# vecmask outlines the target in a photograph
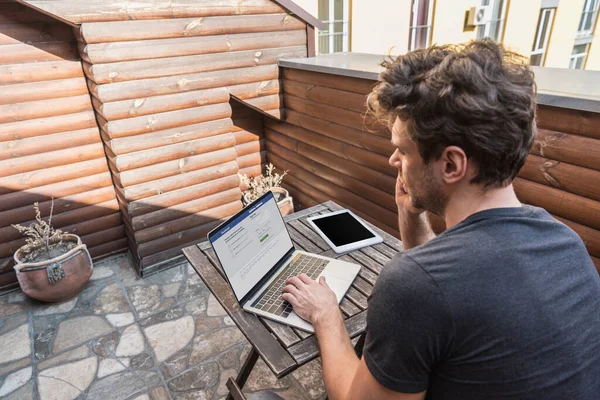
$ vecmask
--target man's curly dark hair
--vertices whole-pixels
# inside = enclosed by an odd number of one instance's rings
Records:
[[[467,156],[479,165],[479,173],[471,182],[483,184],[487,187],[502,187],[510,183],[523,165],[533,143],[535,132],[536,87],[533,74],[525,58],[507,50],[501,45],[488,38],[459,45],[434,46],[404,54],[382,64],[385,69],[380,75],[378,83],[369,97],[368,105],[378,118],[384,120],[390,127],[397,117],[408,123],[409,135],[417,145],[421,156],[426,163],[440,156],[444,148],[454,145],[463,149]]]

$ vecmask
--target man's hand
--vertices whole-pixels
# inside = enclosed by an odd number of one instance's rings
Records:
[[[398,175],[395,188],[395,200],[398,207],[398,210],[401,217],[406,216],[410,217],[414,217],[418,216],[424,212],[424,209],[417,208],[413,206],[410,196],[407,192],[404,183]]]
[[[283,299],[292,304],[294,311],[302,318],[314,325],[321,321],[325,321],[332,312],[339,312],[337,299],[335,294],[329,287],[326,282],[325,277],[320,277],[319,282],[314,281],[304,274],[300,274],[299,276],[290,278],[286,281],[286,285],[283,289]]]

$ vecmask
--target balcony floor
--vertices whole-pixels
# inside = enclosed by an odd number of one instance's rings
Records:
[[[12,399],[69,400],[73,399],[152,400],[222,399],[227,393],[225,382],[229,376],[235,376],[249,351],[248,343],[190,266],[186,264],[139,280],[125,256],[119,255],[96,263],[92,278],[80,295],[70,301],[54,305],[48,305],[29,299],[19,291],[0,297],[0,398]],[[268,389],[277,392],[286,399],[316,399],[325,396],[318,359],[278,381],[262,361],[257,364],[246,385],[247,394]]]

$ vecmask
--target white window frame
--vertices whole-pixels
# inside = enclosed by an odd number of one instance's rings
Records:
[[[504,0],[502,6],[502,10],[500,10],[500,17],[496,20],[491,20],[486,22],[484,30],[483,36],[477,38],[484,38],[489,37],[497,42],[501,42],[503,37],[505,21],[506,19],[507,5],[509,0]],[[500,24],[498,32],[498,38],[491,38],[490,34],[492,22],[496,21]],[[493,14],[493,11],[500,0],[482,0],[481,3],[482,7],[487,2]]]
[[[574,70],[577,63],[577,62],[580,58],[584,58],[583,64],[581,69],[585,69],[585,65],[587,57],[589,52],[590,45],[591,44],[587,43],[585,44],[581,44],[585,46],[585,52],[582,53],[572,54],[570,58],[569,68]]]
[[[577,34],[579,37],[584,36],[588,36],[592,35],[595,25],[599,7],[600,0],[585,0],[583,8],[582,13],[578,27],[578,32]],[[591,19],[590,29],[583,29],[588,19]]]
[[[412,13],[411,21],[411,25],[409,28],[409,35],[410,39],[409,44],[409,51],[417,50],[416,43],[416,32],[418,28],[427,28],[427,35],[425,48],[428,48],[431,44],[431,33],[433,17],[433,10],[434,0],[413,0],[411,13]],[[429,1],[428,6],[428,16],[427,25],[417,25],[418,15],[419,6],[422,1]]]
[[[555,14],[556,8],[542,8],[541,11],[537,30],[531,54],[531,56],[538,55],[542,55],[540,66],[543,66],[545,62],[546,52],[551,32]],[[542,30],[544,25],[546,21],[548,21],[547,30],[544,37],[542,37],[543,32]]]
[[[335,36],[343,36],[342,41],[342,52],[349,52],[349,0],[343,0],[342,3],[343,20],[337,20],[333,19],[335,14],[335,0],[328,0],[330,20],[322,21],[324,23],[328,25],[328,29],[318,32],[319,38],[324,37],[329,37],[329,53],[332,53],[335,46]],[[335,32],[335,23],[342,23],[342,32]],[[322,54],[318,48],[317,54]]]

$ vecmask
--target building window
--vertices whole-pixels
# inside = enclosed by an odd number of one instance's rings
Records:
[[[413,0],[409,36],[409,50],[411,51],[422,48],[426,48],[430,46],[433,11],[433,0]]]
[[[536,33],[530,60],[531,65],[539,66],[543,66],[544,64],[547,46],[549,39],[555,12],[555,8],[547,8],[541,10]]]
[[[598,11],[599,0],[585,0],[582,14],[578,28],[578,36],[583,36],[592,35],[597,17]]]
[[[320,20],[327,24],[326,30],[319,31],[318,36],[318,54],[323,54],[339,52],[345,52],[349,51],[349,0],[319,0],[318,5],[318,16]]]
[[[584,69],[588,53],[589,47],[589,43],[585,44],[580,44],[574,46],[570,60],[569,68],[574,69]]]
[[[489,38],[499,42],[502,40],[507,0],[481,0],[481,6],[485,6],[489,7],[490,15],[490,19],[486,24],[477,26],[476,39]]]

